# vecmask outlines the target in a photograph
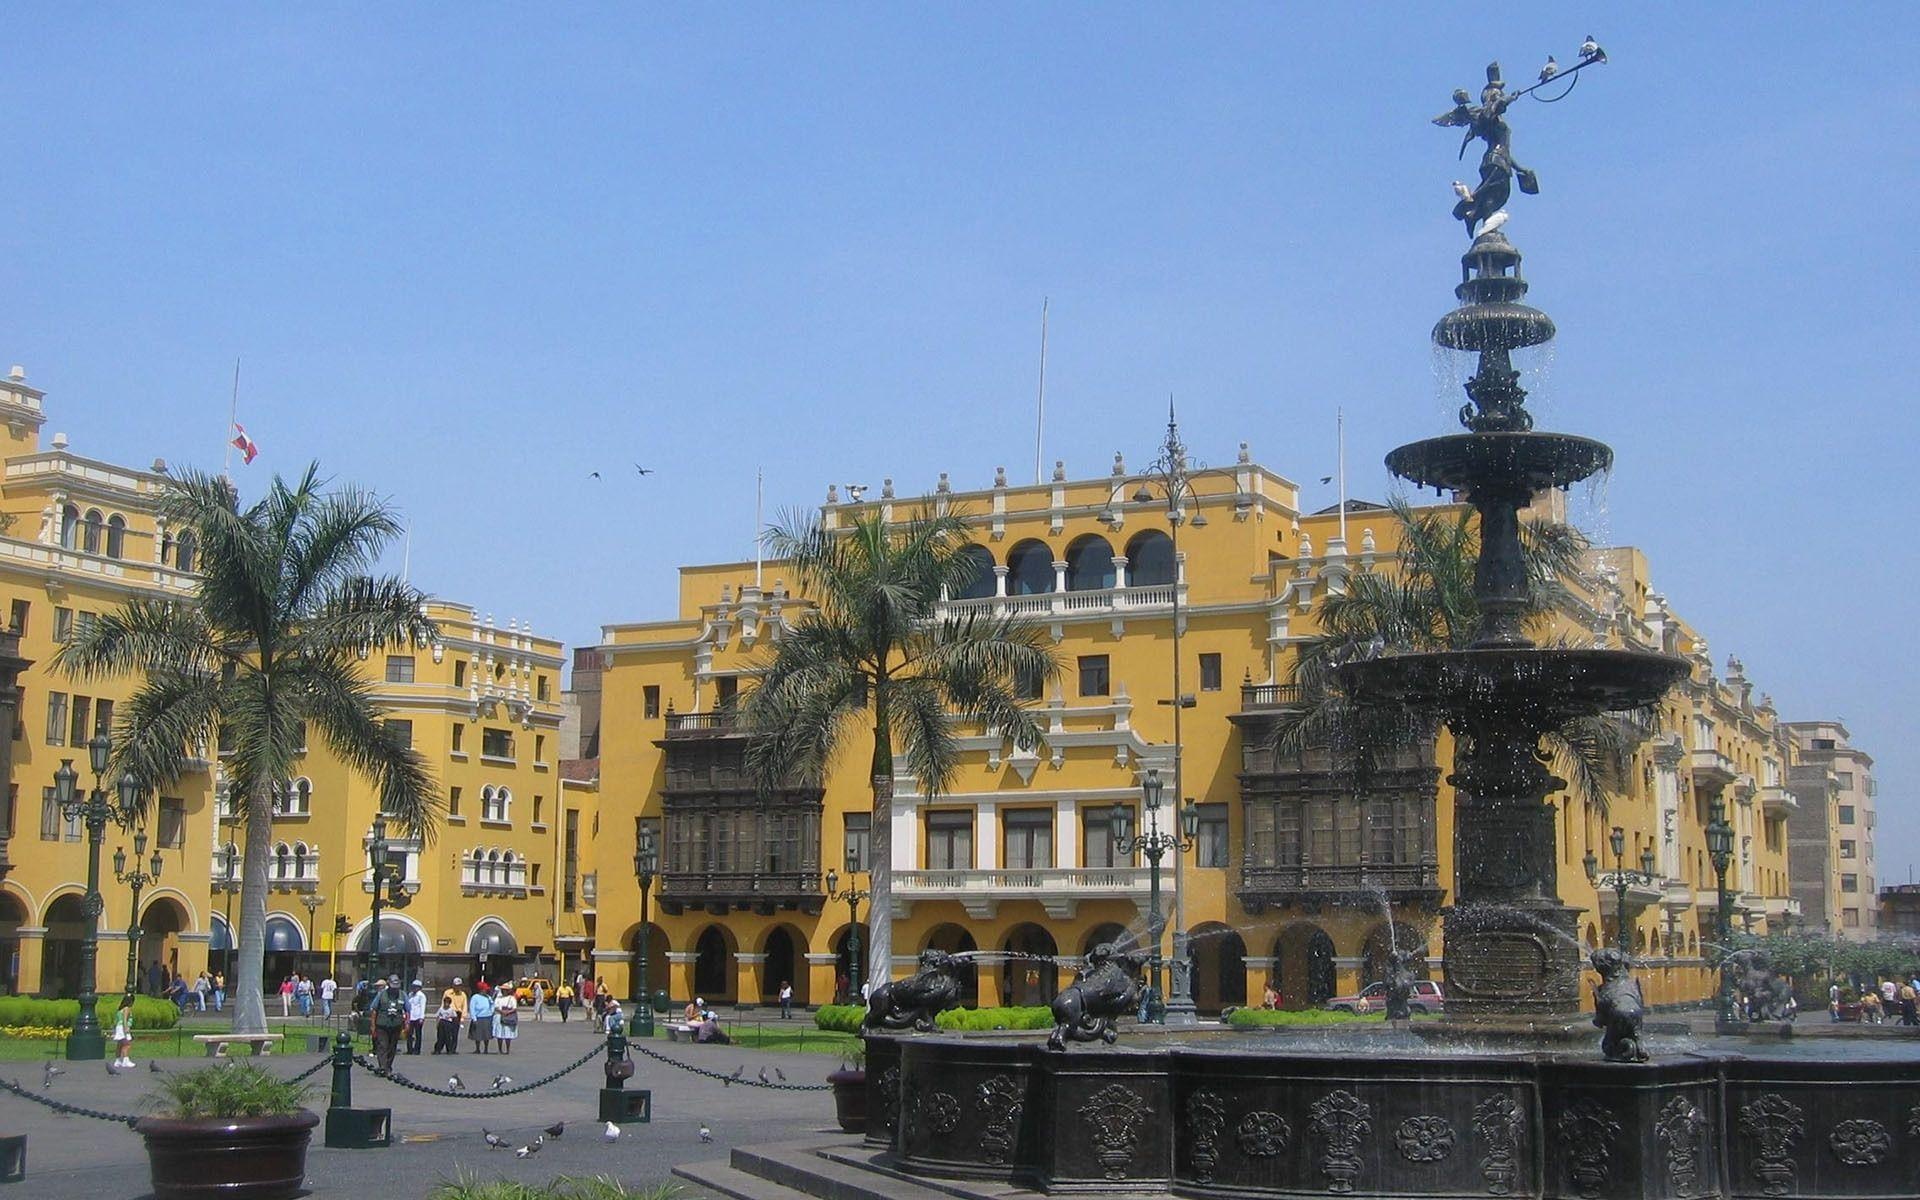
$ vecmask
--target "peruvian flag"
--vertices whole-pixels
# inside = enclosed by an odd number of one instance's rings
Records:
[[[243,426],[236,422],[232,425],[235,433],[230,444],[241,452],[244,464],[251,464],[259,452],[259,448],[256,442],[250,438]]]

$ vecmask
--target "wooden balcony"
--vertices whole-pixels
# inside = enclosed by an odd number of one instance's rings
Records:
[[[1241,690],[1243,711],[1255,711],[1299,707],[1303,702],[1300,686],[1293,684],[1243,684]]]
[[[814,872],[670,871],[662,875],[658,894],[660,908],[669,915],[677,915],[687,910],[703,910],[718,915],[734,911],[750,911],[769,916],[778,911],[797,911],[817,915],[823,908],[822,879]]]
[[[684,713],[668,712],[665,717],[665,732],[668,739],[696,738],[740,735],[742,731],[739,711],[733,708],[722,708],[713,711]]]

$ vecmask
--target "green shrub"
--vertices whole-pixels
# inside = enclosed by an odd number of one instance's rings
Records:
[[[1270,1010],[1255,1008],[1238,1008],[1228,1015],[1227,1022],[1233,1028],[1253,1028],[1287,1026],[1291,1027],[1361,1023],[1378,1023],[1384,1021],[1385,1013],[1359,1014],[1321,1010]]]
[[[861,1024],[866,1011],[864,1007],[855,1005],[823,1005],[815,1012],[815,1022],[817,1027],[823,1030],[853,1034],[861,1033]]]
[[[304,1104],[313,1085],[285,1080],[258,1067],[235,1063],[164,1076],[146,1102],[164,1116],[186,1119],[285,1115],[298,1111]]]
[[[31,997],[9,996],[0,998],[0,1027],[57,1027],[71,1029],[79,1016],[79,1001],[71,999],[44,999]],[[134,1026],[136,1030],[171,1029],[179,1022],[179,1011],[171,1001],[136,995],[134,1005]],[[119,994],[99,996],[97,1007],[98,1020],[103,1028],[111,1030],[121,999]]]
[[[484,1179],[477,1173],[456,1167],[455,1178],[441,1183],[429,1194],[430,1200],[672,1200],[681,1193],[678,1186],[671,1183],[643,1186],[630,1185],[610,1175],[585,1177],[559,1176],[542,1185],[502,1178]]]
[[[941,1013],[935,1021],[940,1028],[964,1031],[1020,1030],[1051,1029],[1055,1023],[1050,1008],[1042,1006],[1024,1006],[1020,1007],[997,1007],[981,1009],[956,1009]]]

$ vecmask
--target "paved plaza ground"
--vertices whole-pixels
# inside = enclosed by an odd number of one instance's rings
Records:
[[[355,1070],[353,1088],[357,1107],[392,1107],[396,1144],[387,1150],[326,1150],[317,1129],[308,1163],[310,1194],[418,1198],[459,1169],[539,1183],[559,1174],[611,1174],[637,1185],[664,1182],[675,1163],[723,1157],[734,1144],[791,1140],[834,1128],[832,1094],[730,1086],[635,1055],[637,1073],[628,1086],[653,1090],[653,1121],[626,1126],[619,1142],[605,1143],[595,1114],[602,1073],[597,1060],[532,1093],[492,1101],[428,1097]],[[151,1194],[141,1138],[122,1125],[59,1115],[29,1101],[0,1091],[0,1134],[28,1134],[27,1193],[39,1200],[119,1200]],[[399,1057],[395,1070],[420,1082],[442,1087],[456,1070],[468,1086],[482,1089],[502,1069],[522,1084],[565,1065],[602,1040],[589,1024],[577,1020],[568,1024],[524,1022],[512,1056],[478,1055],[466,1043],[458,1057]],[[695,1046],[652,1040],[648,1049],[727,1074],[743,1065],[748,1079],[778,1067],[792,1083],[819,1083],[840,1061],[831,1055]],[[109,1076],[101,1063],[59,1063],[70,1069],[42,1093],[72,1104],[118,1112],[136,1112],[157,1079],[143,1061],[132,1075]],[[524,1162],[484,1144],[483,1128],[524,1143],[542,1127],[564,1119],[567,1131]],[[0,1075],[39,1092],[42,1068],[37,1062],[0,1062]],[[257,1060],[286,1076],[312,1066],[318,1056],[301,1054]],[[330,1070],[322,1070],[313,1108],[324,1109]],[[162,1060],[165,1070],[190,1070],[194,1060]],[[697,1133],[705,1122],[715,1141],[703,1145]]]

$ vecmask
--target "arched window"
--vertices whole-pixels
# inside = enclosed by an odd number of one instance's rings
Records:
[[[309,779],[302,777],[295,781],[293,792],[293,811],[303,815],[310,813],[310,809],[312,785]]]
[[[124,556],[126,525],[126,519],[121,514],[115,514],[107,521],[105,551],[108,557],[118,559]]]
[[[1008,554],[1008,594],[1013,595],[1031,595],[1051,593],[1054,589],[1055,578],[1052,551],[1045,543],[1037,540],[1027,540],[1016,545]]]
[[[304,949],[302,931],[298,923],[286,917],[277,914],[269,918],[265,926],[265,949],[270,952],[277,951],[299,951]]]
[[[66,505],[61,509],[60,544],[64,549],[76,549],[80,520],[80,513],[76,506]]]
[[[274,859],[273,878],[283,880],[289,878],[291,859],[291,851],[287,844],[281,843],[274,848]]]
[[[1128,573],[1130,586],[1150,586],[1172,584],[1175,580],[1175,566],[1173,544],[1167,533],[1156,530],[1146,530],[1134,536],[1127,544]]]
[[[489,851],[487,855],[487,882],[490,886],[497,885],[500,881],[499,872],[500,860],[498,851]]]
[[[83,548],[87,553],[99,554],[102,548],[104,521],[104,515],[97,509],[89,509],[84,519]]]
[[[978,544],[973,544],[966,547],[961,556],[973,566],[973,573],[953,594],[953,599],[980,599],[995,596],[995,561],[990,550]]]
[[[309,847],[303,842],[296,842],[293,848],[293,856],[294,876],[299,879],[305,879],[309,877]]]
[[[197,546],[197,540],[191,529],[180,533],[175,546],[175,566],[179,571],[190,572],[195,570]]]
[[[1111,546],[1104,537],[1090,533],[1077,539],[1067,549],[1067,591],[1099,590],[1111,588],[1115,585],[1115,571]]]
[[[509,850],[502,853],[502,881],[506,887],[517,887],[520,881],[517,877],[519,865],[513,852]]]

